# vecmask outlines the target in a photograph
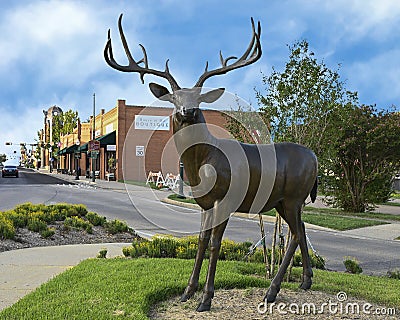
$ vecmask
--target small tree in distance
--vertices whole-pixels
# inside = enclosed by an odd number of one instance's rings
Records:
[[[372,208],[374,204],[386,202],[389,198],[392,191],[392,184],[394,176],[400,169],[400,113],[392,111],[378,111],[372,106],[348,106],[334,115],[335,122],[330,129],[327,135],[327,143],[331,144],[334,150],[329,165],[324,168],[325,174],[323,178],[322,188],[324,193],[329,196],[328,202],[347,211],[362,212]]]

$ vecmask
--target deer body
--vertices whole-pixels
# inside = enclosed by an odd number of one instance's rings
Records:
[[[239,143],[231,143],[234,141],[227,139],[217,139],[208,130],[202,113],[198,120],[203,131],[199,145],[194,140],[193,135],[181,135],[177,134],[181,127],[173,115],[173,124],[174,140],[178,150],[183,145],[192,145],[187,150],[179,152],[191,187],[196,187],[201,183],[200,168],[205,165],[209,165],[215,169],[216,177],[211,179],[216,181],[212,190],[206,195],[194,198],[202,209],[207,210],[212,209],[216,200],[222,200],[232,179],[231,173],[241,171],[237,168],[229,168],[232,163],[228,161],[221,150],[225,150],[230,147],[222,145],[231,145],[230,148],[240,148],[244,151],[249,168],[249,183],[246,187],[246,195],[241,204],[234,208],[235,212],[252,213],[266,212],[274,208],[282,200],[291,195],[297,198],[304,198],[301,205],[310,193],[303,194],[305,190],[311,190],[314,185],[317,172],[317,163],[315,155],[309,149],[295,143],[280,143],[272,145],[267,145]],[[255,211],[251,209],[254,200],[254,196],[258,191],[262,174],[268,169],[275,175],[273,187],[269,198],[264,200],[263,207]],[[264,167],[264,172],[262,170],[260,153],[270,153],[273,147],[277,159],[275,168]],[[293,179],[288,181],[288,177],[293,177],[297,175],[311,177],[310,181],[297,180]],[[234,180],[237,184],[244,184],[238,179]]]
[[[150,90],[158,99],[171,102],[175,107],[172,119],[175,144],[180,155],[196,201],[202,209],[201,226],[197,253],[192,273],[185,291],[181,298],[181,302],[191,298],[198,288],[199,275],[206,249],[209,245],[210,255],[207,276],[201,301],[197,311],[209,311],[214,293],[214,281],[217,261],[223,235],[231,213],[237,211],[241,212],[258,213],[275,208],[282,217],[287,222],[292,233],[292,237],[282,263],[265,296],[265,300],[269,302],[275,301],[285,272],[297,247],[301,247],[303,265],[303,280],[300,288],[309,289],[312,282],[312,271],[306,241],[304,225],[301,219],[301,209],[306,198],[310,195],[313,202],[316,197],[317,160],[312,151],[300,145],[291,143],[255,145],[240,143],[236,140],[218,139],[209,132],[203,115],[199,107],[200,103],[210,103],[216,101],[223,94],[224,89],[217,89],[204,93],[200,93],[205,80],[215,75],[220,75],[255,62],[261,57],[260,37],[261,29],[259,22],[256,30],[252,19],[253,36],[247,49],[240,58],[232,57],[225,59],[220,55],[222,67],[208,71],[208,62],[205,70],[194,87],[181,89],[170,73],[167,59],[165,71],[149,69],[146,50],[141,46],[144,58],[137,62],[132,58],[121,25],[122,14],[118,23],[121,39],[129,62],[127,66],[120,65],[114,60],[110,35],[104,51],[105,59],[111,67],[124,72],[136,72],[140,74],[142,81],[145,74],[151,74],[167,79],[173,89],[171,94],[166,87],[150,82]],[[236,59],[234,63],[228,64],[230,59]]]

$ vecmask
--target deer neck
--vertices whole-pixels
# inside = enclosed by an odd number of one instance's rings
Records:
[[[174,141],[178,152],[184,165],[186,174],[187,174],[190,183],[196,184],[196,180],[198,179],[198,173],[201,166],[205,164],[216,144],[218,139],[209,132],[207,125],[201,110],[199,110],[200,114],[196,123],[181,123],[174,114],[173,119],[173,123]]]

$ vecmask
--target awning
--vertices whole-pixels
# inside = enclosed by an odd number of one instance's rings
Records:
[[[74,152],[78,150],[79,146],[75,145],[73,145],[71,146],[66,148],[65,153],[68,154],[74,153]]]
[[[112,132],[107,134],[102,136],[102,137],[95,139],[100,142],[100,146],[103,147],[104,147],[111,144],[116,144],[116,131],[114,131]]]
[[[86,144],[81,145],[78,149],[79,152],[86,152],[88,149],[88,143],[84,143]]]
[[[57,152],[57,155],[62,155],[66,153],[67,148],[64,148],[60,150]]]

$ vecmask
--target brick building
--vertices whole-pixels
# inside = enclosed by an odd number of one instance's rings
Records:
[[[177,174],[179,170],[179,158],[172,137],[172,117],[173,108],[133,106],[127,105],[125,100],[118,100],[116,107],[107,112],[103,109],[95,118],[95,139],[101,143],[98,158],[92,160],[89,145],[92,136],[93,120],[91,116],[89,123],[79,123],[76,129],[70,134],[61,137],[61,147],[58,153],[59,171],[73,173],[78,166],[83,174],[88,173],[94,170],[100,179],[105,179],[111,172],[117,180],[146,181],[148,171]],[[226,120],[219,111],[209,110],[202,110],[211,132],[218,137],[230,137],[224,126]]]

